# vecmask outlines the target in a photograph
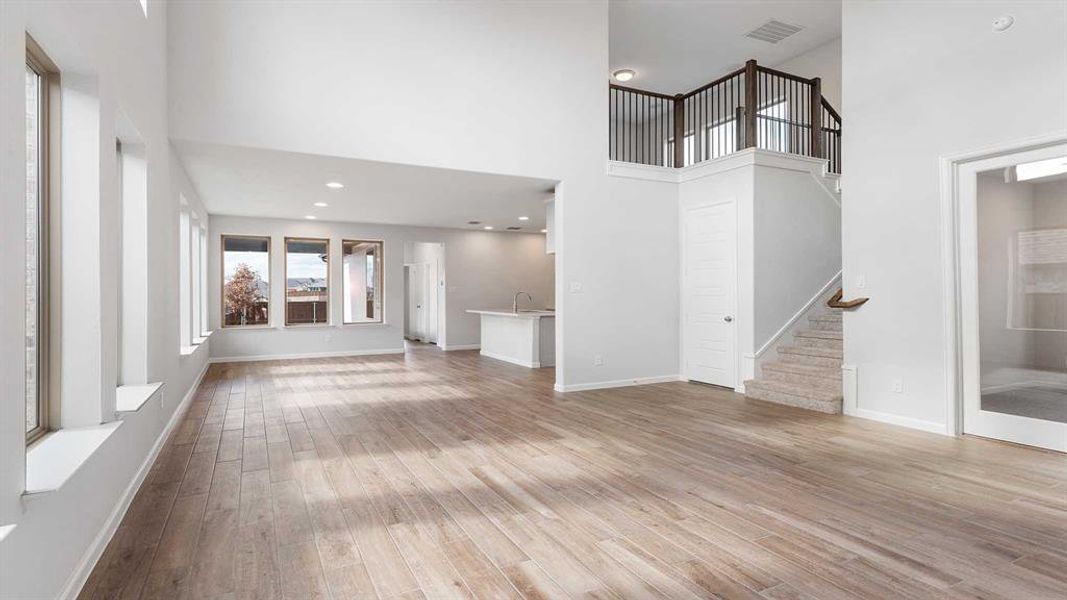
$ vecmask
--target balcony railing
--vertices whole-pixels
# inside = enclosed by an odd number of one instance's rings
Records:
[[[841,118],[822,96],[820,78],[807,79],[758,65],[755,60],[749,60],[744,67],[688,93],[674,96],[616,85],[610,85],[609,100],[610,127],[609,138],[609,155],[612,160],[670,167],[683,167],[730,154],[751,147],[827,159],[830,172],[841,173]]]

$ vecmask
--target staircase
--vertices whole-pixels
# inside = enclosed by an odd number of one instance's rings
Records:
[[[745,382],[745,395],[750,398],[828,413],[840,413],[842,405],[842,388],[841,369],[843,350],[842,316],[840,310],[832,310],[824,314],[809,317],[809,329],[795,332],[793,345],[778,346],[778,361],[762,365],[760,378]]]

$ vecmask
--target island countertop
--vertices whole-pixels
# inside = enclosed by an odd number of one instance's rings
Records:
[[[539,319],[543,317],[555,317],[555,312],[551,310],[536,309],[521,309],[517,313],[507,309],[469,309],[465,312],[476,314],[516,318]]]

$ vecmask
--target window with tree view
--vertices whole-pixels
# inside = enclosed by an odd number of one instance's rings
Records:
[[[259,325],[269,324],[270,266],[270,237],[222,236],[223,281],[223,327],[233,327]]]
[[[286,238],[286,325],[326,324],[329,320],[329,258],[328,253],[329,241],[325,239],[292,239]]]

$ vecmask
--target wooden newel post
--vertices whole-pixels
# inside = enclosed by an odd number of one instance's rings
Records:
[[[673,133],[674,141],[674,148],[673,167],[680,168],[684,166],[684,141],[686,128],[685,123],[684,97],[681,93],[674,97],[673,105],[674,115],[674,129]]]
[[[810,141],[810,152],[812,157],[821,158],[825,157],[824,146],[824,140],[821,121],[822,105],[821,78],[817,77],[811,80],[810,117],[811,132]]]
[[[757,140],[757,127],[756,120],[758,107],[757,70],[757,65],[756,60],[751,59],[746,62],[744,71],[745,87],[744,100],[745,104],[744,147],[747,148],[756,146]]]

